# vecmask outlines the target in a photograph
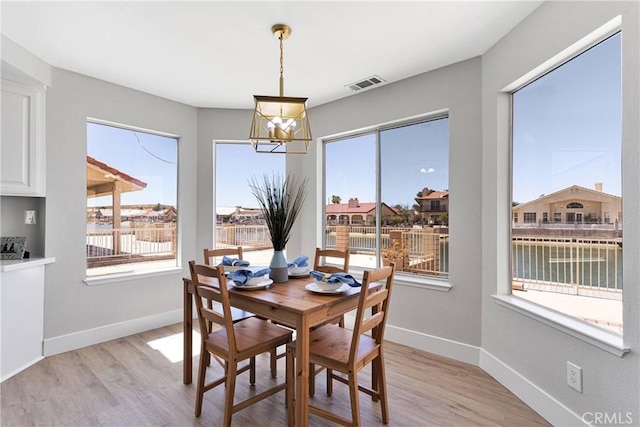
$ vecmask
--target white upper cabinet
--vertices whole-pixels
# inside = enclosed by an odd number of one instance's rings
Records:
[[[0,173],[0,195],[19,196],[45,196],[45,85],[40,86],[21,83],[2,78],[1,83],[1,108]]]

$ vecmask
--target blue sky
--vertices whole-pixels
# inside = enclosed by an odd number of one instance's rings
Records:
[[[603,192],[621,196],[621,83],[620,34],[612,37],[518,91],[514,97],[513,200],[523,203],[570,186],[574,184],[593,189],[596,182],[603,182]]]
[[[147,187],[141,191],[126,193],[122,194],[121,203],[125,205],[138,204],[154,204],[158,203],[175,206],[177,193],[177,143],[176,139],[118,128],[94,123],[87,123],[87,154],[105,163],[146,183]],[[110,206],[112,202],[110,197],[88,198],[88,206]]]
[[[275,173],[284,176],[285,170],[285,156],[281,154],[256,153],[250,144],[226,143],[216,143],[216,192],[217,206],[234,207],[234,206],[253,207],[258,206],[255,198],[252,194],[248,182],[254,177],[260,181],[265,174],[271,175]]]
[[[416,193],[426,187],[440,191],[448,189],[448,119],[440,119],[418,124],[380,131],[381,169],[381,187],[382,201],[392,206],[398,204],[412,206],[415,202]],[[358,198],[360,202],[375,202],[376,183],[375,178],[376,160],[375,134],[368,134],[344,140],[328,143],[326,147],[326,196],[329,203],[332,195],[338,195],[344,204],[351,198]]]
[[[513,200],[523,203],[575,184],[590,188],[597,182],[602,182],[606,193],[621,195],[621,96],[620,37],[619,33],[520,90],[514,96]],[[382,200],[389,205],[414,205],[417,191],[425,187],[441,191],[449,188],[448,118],[380,132],[382,163],[381,184]],[[175,139],[138,132],[140,145],[132,131],[89,123],[87,128],[88,154],[147,183],[148,187],[143,191],[123,194],[122,204],[161,203],[175,206],[177,143]],[[326,198],[337,195],[345,202],[355,196],[362,202],[373,202],[375,198],[375,135],[369,134],[326,144]],[[251,178],[285,171],[285,155],[256,153],[249,144],[219,144],[216,148],[217,206],[258,206],[247,184]],[[111,204],[109,199],[101,198],[88,201],[90,206]],[[159,161],[156,156],[168,161]]]

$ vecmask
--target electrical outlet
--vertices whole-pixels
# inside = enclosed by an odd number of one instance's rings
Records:
[[[582,393],[582,369],[576,365],[570,362],[567,362],[567,382],[569,386],[577,391]]]

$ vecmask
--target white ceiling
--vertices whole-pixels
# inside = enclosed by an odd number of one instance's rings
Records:
[[[270,29],[274,23],[284,23],[292,27],[292,35],[284,44],[285,96],[309,97],[308,106],[315,106],[353,94],[346,85],[376,74],[390,83],[482,54],[540,5],[542,1],[402,1],[327,1],[321,2],[225,1],[57,2],[12,2],[3,0],[1,4],[1,31],[8,37],[52,65],[198,107],[253,108],[253,95],[278,95],[279,46]]]

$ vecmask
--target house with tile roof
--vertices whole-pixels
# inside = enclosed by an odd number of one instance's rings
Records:
[[[423,220],[430,224],[438,223],[440,215],[448,214],[449,198],[449,191],[437,191],[424,187],[419,196],[415,198],[418,206],[420,207],[418,213]]]
[[[617,224],[622,222],[622,197],[603,192],[602,183],[596,183],[594,189],[586,188],[578,185],[574,185],[516,206],[512,207],[512,219],[514,227],[536,224]]]
[[[372,225],[375,223],[376,211],[376,202],[359,202],[358,198],[350,198],[348,203],[335,203],[326,205],[326,221],[327,225]],[[399,213],[393,208],[383,202],[381,205],[381,217],[397,216]]]

